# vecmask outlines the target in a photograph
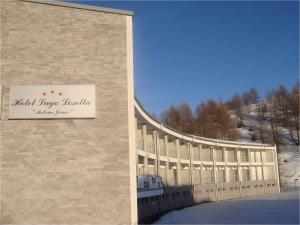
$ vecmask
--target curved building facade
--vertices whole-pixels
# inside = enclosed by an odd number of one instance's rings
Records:
[[[139,218],[140,220],[174,209],[183,207],[203,202],[241,198],[260,195],[266,195],[280,192],[278,171],[276,146],[251,143],[226,141],[199,137],[180,133],[162,124],[150,116],[144,109],[137,99],[135,105],[136,127],[136,139],[137,175],[146,175],[159,176],[162,178],[164,186],[164,194],[160,197],[138,198]]]

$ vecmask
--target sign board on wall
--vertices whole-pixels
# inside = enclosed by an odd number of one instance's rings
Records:
[[[9,109],[9,119],[29,119],[52,118],[50,119],[59,118],[95,118],[95,85],[44,85],[40,86],[20,85],[10,86]]]

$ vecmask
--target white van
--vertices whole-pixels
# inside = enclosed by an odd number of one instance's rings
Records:
[[[145,176],[137,176],[137,194],[138,198],[150,197],[153,196],[162,195],[164,191],[164,187],[162,182],[162,178],[158,176],[155,176],[147,175]]]

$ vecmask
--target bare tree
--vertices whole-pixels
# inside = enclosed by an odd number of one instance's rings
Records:
[[[251,95],[251,103],[256,103],[260,97],[256,89],[255,88],[251,88],[249,91],[250,97]]]
[[[249,106],[252,102],[252,98],[251,93],[246,91],[247,92],[244,92],[242,96],[242,100],[247,109],[248,113],[249,114],[250,114],[250,110]]]
[[[216,138],[217,136],[216,132],[217,128],[215,122],[215,117],[217,109],[217,103],[213,100],[211,99],[206,102],[202,102],[201,104],[197,106],[196,111],[196,133],[197,135],[211,138]]]
[[[161,121],[167,125],[179,131],[186,133],[193,134],[194,132],[194,116],[192,111],[191,108],[187,102],[185,102],[177,106],[172,106],[170,107],[161,114]]]
[[[291,94],[289,98],[289,102],[291,113],[292,116],[300,118],[299,117],[299,83],[298,83],[296,84],[295,84],[292,90]]]
[[[161,115],[161,121],[165,124],[175,129],[180,129],[181,120],[181,116],[179,111],[178,110],[175,106],[170,106],[169,109],[165,110]]]
[[[287,89],[284,85],[280,85],[276,90],[275,92],[275,96],[277,100],[276,104],[277,103],[278,104],[280,112],[281,112],[283,118],[282,118],[285,123],[287,122],[288,116],[288,102],[289,94]]]
[[[238,121],[241,121],[242,119],[242,115],[241,110],[242,102],[241,98],[239,94],[234,94],[236,95],[232,96],[231,100],[234,111],[235,109],[236,116]]]
[[[181,128],[180,130],[185,133],[192,134],[194,133],[194,116],[192,110],[190,106],[187,102],[183,102],[182,104],[177,107],[178,112],[179,111],[181,118]]]
[[[232,119],[230,118],[229,109],[234,111],[238,122],[238,127],[242,125],[242,106],[245,105],[250,113],[249,105],[256,102],[257,108],[259,126],[256,128],[254,125],[249,131],[253,140],[257,138],[263,143],[268,143],[277,144],[278,148],[283,144],[279,130],[284,124],[289,130],[290,136],[296,145],[300,144],[299,129],[299,84],[298,82],[290,93],[282,84],[278,88],[269,90],[267,93],[265,101],[258,102],[259,96],[257,91],[254,87],[243,93],[242,97],[238,94],[233,95],[229,101],[224,104],[211,99],[198,105],[194,114],[191,108],[186,101],[178,106],[172,106],[161,114],[161,120],[167,125],[182,132],[212,138],[216,138],[230,140],[234,140],[238,137],[238,133]],[[266,125],[269,120],[271,129]]]
[[[226,106],[223,104],[218,103],[213,100],[208,100],[207,102],[203,102],[197,107],[196,112],[196,134],[202,136],[213,138],[223,139],[228,140],[235,140],[239,137],[235,127],[234,123],[230,116],[229,112]]]
[[[290,115],[288,121],[288,126],[291,139],[296,145],[299,145],[300,143],[299,132],[299,83],[297,83],[293,88],[291,93],[289,96],[288,101],[289,113]]]
[[[236,128],[235,130],[235,125],[233,121],[230,117],[230,115],[226,106],[222,104],[219,104],[217,111],[217,115],[216,119],[217,119],[218,128],[220,129],[219,138],[223,139],[224,140],[235,140],[238,138],[238,134]]]
[[[270,122],[272,134],[273,139],[273,143],[277,145],[279,150],[280,150],[280,144],[282,144],[281,138],[280,137],[278,127],[279,129],[280,121],[279,108],[277,102],[276,96],[273,95],[273,97],[272,97],[272,93],[275,93],[271,91],[269,93],[269,102],[270,102],[267,108],[268,108],[268,112],[270,116]]]
[[[259,141],[260,139],[261,143],[267,143],[267,137],[266,132],[267,134],[267,129],[265,125],[266,116],[265,118],[265,116],[267,112],[267,105],[263,102],[261,102],[261,103],[257,105],[258,119],[259,124],[258,133]]]

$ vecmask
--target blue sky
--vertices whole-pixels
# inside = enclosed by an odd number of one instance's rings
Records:
[[[189,102],[193,108],[203,100],[210,98],[219,99],[226,101],[235,93],[241,93],[252,87],[256,88],[263,97],[267,90],[283,84],[290,88],[298,81],[299,69],[299,13],[298,2],[269,1],[265,2],[257,1],[235,1],[231,2],[225,1],[218,2],[192,1],[188,2],[180,1],[127,1],[119,2],[113,1],[109,2],[101,1],[75,1],[79,3],[130,10],[134,12],[134,61],[136,94],[148,111],[158,115],[172,104],[179,104],[184,101]]]

